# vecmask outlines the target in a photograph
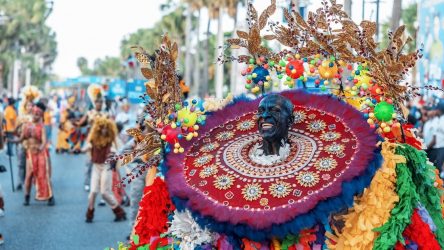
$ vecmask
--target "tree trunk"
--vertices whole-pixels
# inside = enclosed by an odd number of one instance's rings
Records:
[[[230,82],[230,92],[234,95],[238,94],[236,93],[238,70],[238,63],[234,61],[235,62],[231,62]],[[236,35],[236,31],[238,28],[238,20],[237,16],[238,4],[236,6],[236,11],[234,17],[234,28],[232,33],[232,37],[234,38],[238,35]],[[238,55],[238,51],[237,49],[233,49],[232,51],[231,49],[232,55],[232,56],[237,57]]]
[[[297,12],[298,14],[299,12],[299,0],[291,0],[292,7],[291,7],[293,11]]]
[[[352,14],[351,9],[352,11],[352,0],[344,0],[344,10],[351,19]]]
[[[391,26],[391,30],[394,31],[399,27],[401,17],[402,7],[402,0],[394,0],[393,3],[392,13]]]
[[[186,31],[185,36],[186,34],[185,41],[185,45],[186,49],[185,53],[184,78],[186,84],[190,86],[191,84],[192,86],[191,79],[191,69],[190,65],[192,64],[191,49],[191,44],[192,16],[192,11],[191,6],[189,3],[187,7],[186,25],[185,29]]]
[[[194,63],[193,67],[194,71],[193,76],[194,79],[190,95],[191,96],[200,94],[198,93],[199,89],[199,85],[201,84],[200,72],[201,68],[200,61],[201,63],[200,56],[201,52],[200,45],[200,29],[201,11],[202,10],[198,9],[198,20],[196,30],[196,39],[197,39],[195,48]]]
[[[216,55],[216,63],[215,84],[215,88],[216,98],[222,99],[223,97],[223,73],[224,65],[221,63],[217,62],[217,57],[223,53],[223,40],[224,36],[223,29],[223,8],[221,7],[219,8],[218,19],[218,30],[217,34]]]
[[[202,81],[199,87],[199,95],[200,97],[204,97],[208,94],[209,80],[209,73],[208,69],[209,61],[209,52],[210,34],[211,18],[208,18],[208,20],[206,32],[206,39],[204,47],[203,62],[203,68],[202,66],[203,72]]]

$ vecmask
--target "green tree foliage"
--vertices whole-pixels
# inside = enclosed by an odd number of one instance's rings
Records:
[[[85,57],[79,57],[77,60],[77,66],[83,76],[90,75],[100,76],[113,77],[121,77],[123,71],[122,60],[117,57],[113,57],[107,56],[102,59],[100,58],[95,60],[92,68],[89,68],[88,61]]]
[[[51,66],[57,55],[57,45],[55,33],[45,23],[50,11],[45,0],[0,0],[0,11],[3,15],[3,21],[0,25],[0,63],[4,69],[0,76],[4,82],[6,82],[8,73],[11,69],[15,58],[20,59],[25,67],[30,68],[32,73],[32,84],[39,85],[43,84],[50,76],[45,69]]]

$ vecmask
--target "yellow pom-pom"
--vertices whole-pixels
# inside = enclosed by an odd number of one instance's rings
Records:
[[[183,153],[184,152],[184,148],[180,147],[182,148],[179,148],[179,153]]]
[[[173,152],[177,154],[178,152],[179,154],[179,151],[176,147]]]
[[[370,125],[374,124],[374,120],[369,118],[367,121],[369,125],[370,123]]]
[[[255,74],[254,72],[252,75],[253,78],[256,78],[257,76],[256,72]]]
[[[193,128],[194,130],[198,130],[199,128],[199,126],[198,125],[194,125]]]
[[[329,85],[329,80],[328,82],[327,80],[322,83],[325,85]]]
[[[166,135],[162,134],[161,137],[162,140],[165,140],[166,139]]]
[[[374,113],[369,113],[369,117],[374,118],[375,117]]]
[[[300,59],[300,55],[298,54],[296,54],[295,57],[296,59]]]
[[[174,146],[176,148],[180,148],[180,144],[179,143],[175,143]]]
[[[390,127],[386,126],[388,127],[383,128],[383,130],[385,133],[389,133],[391,131]]]
[[[271,85],[270,84],[269,82],[264,82],[264,87],[267,89],[269,89]]]
[[[387,125],[386,123],[382,123],[381,122],[380,127],[384,129],[385,127],[386,129]]]
[[[197,137],[198,135],[197,131],[196,133],[195,131],[193,134],[194,137]]]
[[[176,123],[172,122],[174,123],[171,123],[171,128],[175,129],[177,127]]]

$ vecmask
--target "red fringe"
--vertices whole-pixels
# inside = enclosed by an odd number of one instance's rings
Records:
[[[438,242],[435,237],[428,224],[423,221],[418,213],[417,209],[415,209],[411,219],[411,223],[405,230],[403,234],[406,237],[410,239],[418,245],[418,250],[439,250],[441,249]],[[399,242],[395,245],[395,250],[401,250],[406,248]]]
[[[131,249],[135,249],[139,246],[143,246],[150,243],[151,237],[159,235],[166,232],[168,228],[167,221],[168,223],[168,215],[175,209],[170,199],[165,182],[161,178],[157,177],[151,186],[145,187],[144,191],[144,195],[140,203],[137,225],[135,227],[135,234],[139,236],[139,244],[136,246],[133,242]]]

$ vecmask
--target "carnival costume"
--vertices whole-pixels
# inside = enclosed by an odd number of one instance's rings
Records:
[[[119,205],[112,191],[112,180],[113,171],[106,162],[108,155],[116,152],[116,145],[117,129],[114,122],[106,118],[96,118],[88,139],[88,144],[84,150],[89,152],[91,158],[92,166],[91,187],[89,197],[89,204],[86,216],[86,222],[93,222],[94,213],[95,199],[98,193],[100,193],[104,199],[113,210],[116,216],[115,221],[125,220],[126,216],[125,212]]]
[[[51,169],[44,126],[42,120],[45,106],[39,103],[32,108],[32,115],[36,118],[29,122],[24,124],[23,126],[21,138],[24,147],[26,151],[26,160],[27,166],[25,184],[25,201],[24,205],[29,205],[30,193],[32,183],[35,183],[36,190],[35,199],[41,201],[47,201],[50,206],[54,205],[54,199],[51,182]]]
[[[444,224],[442,208],[442,184],[410,125],[405,123],[406,114],[403,101],[418,94],[419,89],[404,82],[405,75],[421,55],[421,51],[404,54],[404,26],[389,34],[389,47],[379,51],[373,37],[376,31],[376,24],[367,20],[356,26],[336,2],[323,2],[323,7],[314,13],[309,12],[307,22],[297,13],[283,10],[287,25],[267,21],[277,8],[274,1],[260,16],[250,3],[248,7],[249,32],[237,31],[238,38],[228,40],[228,48],[245,47],[250,55],[220,57],[219,62],[236,61],[247,64],[244,72],[246,89],[259,96],[255,100],[240,96],[217,111],[206,114],[198,101],[181,101],[180,88],[174,73],[178,47],[165,36],[160,47],[153,57],[137,46],[134,52],[141,65],[143,75],[155,82],[147,84],[146,112],[154,119],[146,122],[149,129],[145,132],[135,129],[128,131],[139,142],[132,153],[126,153],[112,160],[120,159],[125,163],[142,156],[145,162],[121,180],[127,185],[149,168],[152,181],[145,189],[130,248],[145,247],[151,249],[411,249],[440,249],[444,247]],[[280,79],[290,90],[298,80],[310,90],[305,83],[310,76],[315,79],[313,88],[326,94],[311,94],[304,90],[291,90],[268,94]],[[289,48],[276,54],[261,44],[264,39],[277,41]],[[271,34],[261,37],[261,32],[268,24]],[[150,172],[158,167],[160,178]]]
[[[17,129],[16,133],[18,135],[22,134],[23,126],[28,123],[32,121],[32,109],[34,105],[34,102],[40,98],[41,94],[37,87],[33,86],[25,86],[21,92],[21,101],[19,107],[19,114],[17,122]],[[24,145],[19,145],[17,149],[18,169],[19,176],[21,184],[24,184],[26,175],[27,165],[27,156],[26,149]]]

